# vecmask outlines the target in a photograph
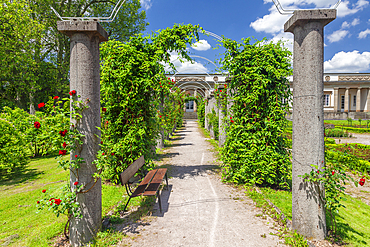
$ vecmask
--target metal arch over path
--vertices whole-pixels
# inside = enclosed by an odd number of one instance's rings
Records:
[[[299,10],[305,10],[303,9],[291,9],[287,10],[283,8],[279,1],[280,0],[272,0],[277,9],[280,14],[285,15],[290,15],[294,13],[294,11]],[[337,8],[341,2],[341,0],[337,0],[339,1],[334,5],[329,8],[331,9],[337,9]]]
[[[212,90],[212,88],[208,83],[207,81],[202,79],[203,78],[197,77],[185,77],[181,79],[176,83],[177,84],[179,82],[181,82],[181,80],[189,78],[191,79],[192,78],[200,79],[204,81],[208,86],[208,89],[211,90]],[[206,86],[198,82],[194,81],[188,81],[190,82],[185,82],[178,86],[180,87],[182,85],[190,83],[197,83],[201,85]]]
[[[204,85],[198,82],[197,83],[196,81],[197,85],[185,85],[185,83],[179,86],[178,88],[182,89],[183,88],[188,88],[193,86],[203,90],[209,90],[205,87],[204,86]]]
[[[57,11],[52,7],[51,8],[53,11],[57,16],[57,17],[63,21],[90,21],[107,22],[111,22],[114,20],[120,9],[122,7],[126,0],[118,0],[118,1],[114,8],[109,17],[61,17]]]
[[[201,90],[203,89],[197,86],[191,85],[193,86],[188,85],[190,86],[186,86],[183,88],[180,89],[193,89],[193,87],[198,89],[202,89]],[[197,91],[197,93],[199,93],[204,99],[205,97],[205,93],[201,91]]]

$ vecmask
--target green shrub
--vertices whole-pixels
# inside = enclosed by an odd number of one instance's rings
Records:
[[[333,129],[325,129],[325,136],[328,137],[348,137],[351,135],[347,132],[343,132],[345,131],[341,129],[337,129],[335,128]]]
[[[212,109],[212,112],[207,114],[207,119],[208,119],[213,131],[214,135],[214,139],[217,140],[218,140],[219,130],[219,117],[216,113],[214,109]]]
[[[197,109],[198,121],[202,128],[203,127],[205,126],[205,108],[207,101],[205,100],[199,100],[197,105]]]
[[[23,137],[20,133],[21,133],[12,123],[4,119],[0,119],[0,178],[7,177],[13,173],[22,170],[27,163],[27,155],[25,151],[24,144],[25,146],[25,141]]]

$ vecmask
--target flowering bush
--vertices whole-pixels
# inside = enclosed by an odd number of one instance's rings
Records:
[[[311,165],[313,168],[309,174],[300,175],[297,177],[302,177],[306,181],[312,183],[318,191],[319,196],[323,204],[330,214],[331,218],[332,226],[332,230],[335,236],[337,231],[336,222],[334,213],[338,213],[338,208],[345,206],[341,203],[342,197],[345,190],[344,184],[350,181],[354,182],[354,183],[357,188],[357,183],[341,169],[338,169],[338,167],[334,167],[332,163],[326,163],[327,166],[320,170],[318,169],[318,165]],[[322,184],[324,186],[324,190],[320,188]]]

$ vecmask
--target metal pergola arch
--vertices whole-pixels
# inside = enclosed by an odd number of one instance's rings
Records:
[[[203,89],[197,86],[196,86],[192,85],[194,86],[188,85],[190,86],[186,86],[183,88],[179,88],[182,89],[192,89],[193,87],[198,89],[202,89],[201,90]],[[204,99],[205,97],[205,93],[201,91],[197,91],[198,94],[199,92]]]
[[[198,84],[204,86],[206,86],[201,83],[196,81],[189,81],[187,82],[181,83],[181,84],[177,86],[179,87],[183,85],[191,83]],[[209,87],[205,89],[212,90],[212,88],[208,83],[208,82],[204,80],[204,81],[208,86]],[[186,78],[195,78],[200,79],[202,78],[194,77],[183,77]],[[178,81],[179,82],[181,82],[182,79]]]

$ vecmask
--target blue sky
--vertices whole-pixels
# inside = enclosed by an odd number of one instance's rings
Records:
[[[283,32],[283,25],[292,15],[280,15],[271,0],[216,0],[212,1],[200,0],[141,0],[142,8],[146,10],[148,25],[146,32],[150,33],[157,30],[172,27],[174,23],[198,24],[206,30],[219,35],[239,41],[243,38],[253,37],[259,40],[265,37],[269,40],[277,41],[282,38],[287,41],[287,47],[292,50],[293,34]],[[346,0],[341,2],[337,10],[337,18],[326,26],[324,30],[325,36],[324,41],[325,45],[324,52],[324,72],[351,72],[370,73],[370,0]],[[223,49],[213,50],[218,42],[212,36],[201,35],[202,44],[198,45],[196,49],[189,47],[190,54],[207,58],[212,61],[219,59]],[[187,73],[214,73],[216,67],[205,59],[194,57],[195,64],[188,63],[182,64],[177,60],[176,54],[172,54],[172,59],[180,72]],[[279,0],[284,9],[328,8],[335,4],[338,0]]]

